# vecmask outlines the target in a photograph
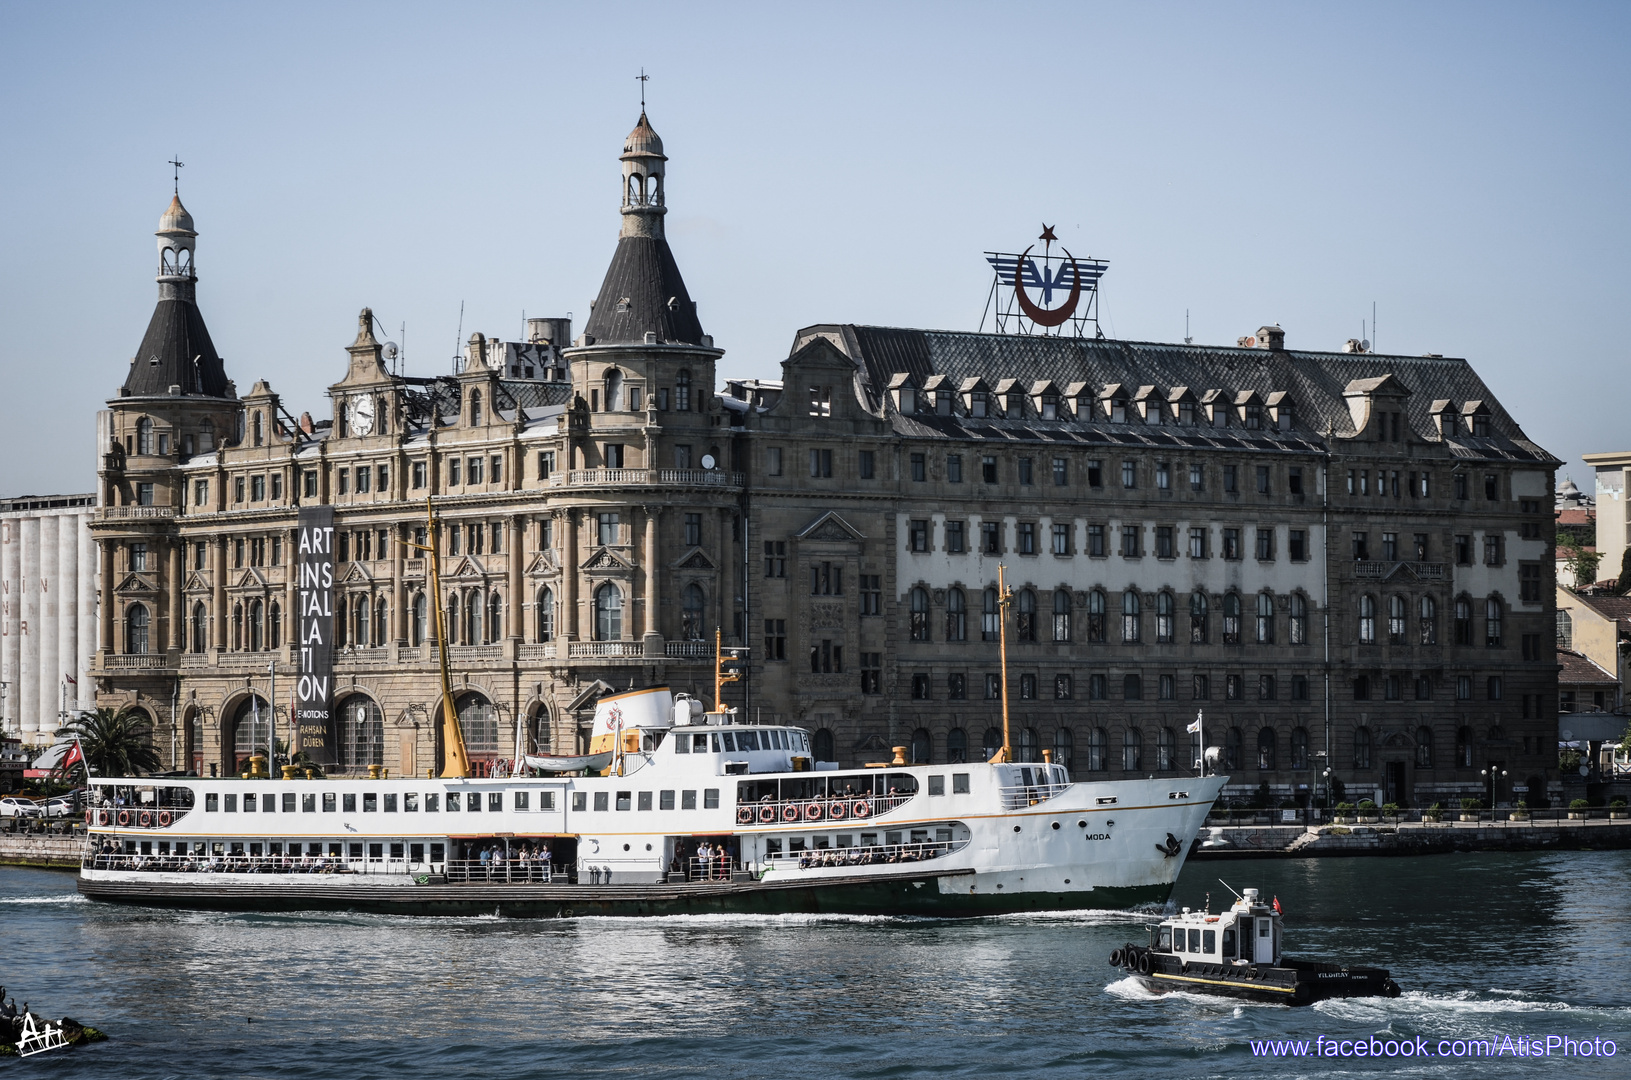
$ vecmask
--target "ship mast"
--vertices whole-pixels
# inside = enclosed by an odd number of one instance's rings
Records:
[[[451,692],[445,614],[441,601],[439,574],[439,520],[435,514],[431,498],[427,496],[427,546],[409,542],[408,547],[427,553],[432,586],[430,604],[435,617],[443,718],[444,765],[441,778],[466,778],[470,776],[470,765]]]
[[[999,564],[998,570],[999,660],[1003,744],[999,754],[992,758],[993,762],[1011,762],[1013,758],[1011,748],[1008,675],[1006,641],[1007,613],[1013,599],[1005,581],[1005,566]]]

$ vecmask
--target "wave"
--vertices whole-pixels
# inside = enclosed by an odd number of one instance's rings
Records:
[[[1597,1016],[1622,1022],[1631,1017],[1631,1007],[1582,1006],[1555,1000],[1540,1000],[1522,997],[1520,991],[1493,989],[1487,992],[1501,997],[1487,997],[1470,990],[1441,994],[1409,990],[1396,999],[1370,998],[1334,998],[1316,1003],[1313,1008],[1336,1019],[1374,1021],[1400,1013],[1420,1019],[1436,1015],[1446,1019],[1471,1019],[1486,1015],[1568,1013],[1584,1017]]]
[[[1126,1001],[1152,1003],[1170,999],[1178,1001],[1213,1006],[1218,1012],[1229,1010],[1237,1017],[1243,1015],[1242,1010],[1247,1008],[1284,1009],[1280,1003],[1247,1001],[1179,990],[1157,993],[1150,990],[1133,977],[1127,976],[1105,986],[1104,990],[1108,994]]]
[[[0,897],[0,904],[67,904],[90,903],[86,897],[77,893],[49,896]]]

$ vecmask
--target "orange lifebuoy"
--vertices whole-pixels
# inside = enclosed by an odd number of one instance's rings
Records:
[[[870,815],[871,809],[869,801],[865,799],[858,799],[853,802],[852,813],[855,818],[865,818]]]
[[[753,809],[751,806],[739,806],[737,813],[737,820],[738,824],[752,824],[754,816]]]
[[[170,811],[160,811],[158,815],[158,825],[165,828],[171,824],[172,818]]]
[[[847,814],[847,806],[845,802],[841,800],[835,800],[828,806],[828,817],[832,820],[843,820]]]
[[[816,821],[821,820],[824,815],[824,808],[821,803],[812,801],[805,804],[803,808],[803,815],[805,820]]]
[[[153,820],[153,816],[151,811],[140,811],[138,814],[138,824],[142,827],[151,827]]]
[[[762,805],[759,811],[759,821],[762,823],[773,823],[776,819],[776,815],[775,808],[770,805]]]
[[[98,824],[105,826],[109,825],[112,819],[109,811],[104,809],[98,812]]]
[[[798,820],[800,813],[798,805],[790,803],[785,805],[782,810],[782,819],[787,822],[794,822]]]
[[[117,821],[120,826],[129,826],[131,816],[129,810],[119,810]]]

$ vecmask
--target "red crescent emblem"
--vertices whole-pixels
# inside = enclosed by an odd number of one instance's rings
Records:
[[[1073,276],[1072,288],[1065,304],[1061,308],[1049,310],[1042,308],[1031,302],[1025,292],[1022,280],[1022,269],[1030,250],[1034,249],[1034,243],[1020,255],[1015,267],[1013,285],[1018,302],[1023,313],[1037,325],[1048,327],[1059,326],[1072,316],[1078,303],[1081,290],[1080,274],[1076,262],[1069,252],[1065,252],[1070,259]]]

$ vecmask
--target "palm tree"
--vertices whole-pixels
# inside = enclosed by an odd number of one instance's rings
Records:
[[[157,769],[162,762],[152,745],[153,726],[147,715],[137,710],[118,711],[108,708],[99,708],[92,712],[85,712],[55,733],[59,737],[78,738],[87,762],[94,774],[103,777],[132,776]]]

